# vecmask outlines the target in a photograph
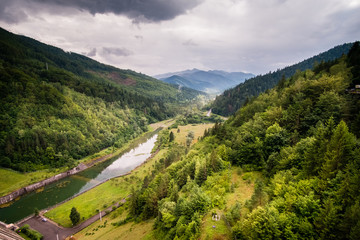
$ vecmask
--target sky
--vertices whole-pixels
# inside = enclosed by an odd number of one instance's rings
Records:
[[[241,71],[256,74],[262,74],[288,66],[318,54],[340,44],[360,40],[360,0],[0,0],[0,26],[14,33],[28,36],[42,42],[70,51],[86,55],[98,61],[124,69],[129,69],[150,75],[179,71],[196,68],[204,70],[221,70],[237,72]]]

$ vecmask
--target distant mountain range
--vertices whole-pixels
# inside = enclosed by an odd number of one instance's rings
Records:
[[[154,76],[154,77],[167,83],[173,84],[194,89],[208,93],[220,93],[227,89],[235,86],[243,82],[247,79],[254,77],[254,75],[250,73],[236,72],[228,72],[216,70],[206,71],[201,70],[197,69],[192,69],[179,72],[169,73]]]

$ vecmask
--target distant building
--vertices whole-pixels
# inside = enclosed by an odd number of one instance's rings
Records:
[[[349,92],[347,93],[354,94],[360,94],[360,85],[355,85],[355,88],[347,90]]]
[[[355,92],[356,94],[360,94],[360,85],[355,85]]]

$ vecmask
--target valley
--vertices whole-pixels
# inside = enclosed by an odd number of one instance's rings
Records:
[[[221,93],[225,90],[233,87],[255,76],[251,73],[237,72],[228,72],[219,70],[205,71],[197,69],[190,70],[186,70],[181,72],[169,73],[153,76],[160,80],[165,82],[183,87],[187,87],[193,89],[205,92],[209,94],[217,94]]]
[[[1,92],[0,181],[2,195],[83,164],[90,165],[85,170],[27,194],[0,208],[1,222],[17,223],[25,233],[38,235],[28,230],[25,223],[43,235],[44,240],[57,237],[71,239],[183,239],[356,239],[360,231],[360,95],[356,93],[359,87],[360,51],[359,42],[342,45],[302,62],[272,73],[257,76],[232,85],[222,84],[228,89],[212,102],[208,94],[176,81],[173,85],[142,74],[105,65],[79,54],[71,53],[1,29],[0,54]],[[215,75],[224,77],[228,73],[217,71],[202,71],[195,69],[182,74]]]

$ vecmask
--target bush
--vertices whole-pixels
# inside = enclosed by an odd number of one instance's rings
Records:
[[[29,225],[27,224],[25,225],[18,230],[18,232],[20,232],[24,234],[29,238],[32,240],[39,240],[43,239],[43,235],[35,230],[31,229]]]

